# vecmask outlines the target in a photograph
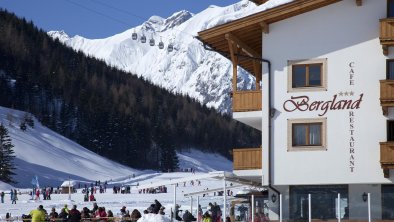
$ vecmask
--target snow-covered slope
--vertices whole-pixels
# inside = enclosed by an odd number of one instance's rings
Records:
[[[79,181],[112,180],[114,183],[119,182],[131,182],[137,180],[141,181],[158,176],[150,171],[140,171],[122,165],[100,156],[90,151],[76,143],[58,134],[43,126],[34,118],[34,128],[28,127],[26,131],[20,130],[19,125],[27,113],[7,108],[0,107],[0,122],[6,127],[14,145],[16,169],[14,178],[18,183],[15,187],[29,187],[33,176],[37,175],[41,185],[59,185],[65,180],[69,178]],[[180,162],[180,168],[189,168],[193,167],[198,172],[205,172],[217,170],[226,170],[231,171],[232,163],[228,160],[219,155],[203,153],[196,150],[178,154]],[[0,190],[12,188],[7,184],[0,182]],[[136,176],[134,180],[128,181],[133,175]]]
[[[194,38],[199,31],[242,17],[255,12],[281,4],[290,0],[272,0],[258,7],[254,3],[244,0],[236,4],[225,7],[210,6],[205,10],[195,15],[187,11],[180,11],[165,19],[154,15],[141,25],[116,35],[103,39],[87,39],[80,36],[69,37],[64,31],[53,31],[47,32],[50,36],[77,50],[80,50],[87,54],[104,60],[109,64],[143,77],[155,84],[177,93],[186,94],[209,106],[217,109],[222,112],[229,112],[231,99],[229,93],[232,89],[231,82],[232,70],[230,61],[217,53],[205,50],[200,41]],[[243,89],[249,89],[253,87],[254,78],[240,68],[238,77],[239,81],[238,88]],[[157,46],[160,39],[165,44],[165,49],[161,49]],[[148,43],[151,38],[155,39],[156,45],[152,48]],[[171,43],[174,47],[174,51],[168,52],[166,48]],[[138,40],[131,40],[132,33],[137,33]],[[145,44],[140,41],[142,35],[146,36],[147,40]]]
[[[0,107],[0,120],[7,129],[14,145],[16,169],[16,176],[13,178],[18,182],[17,187],[31,187],[30,183],[34,175],[38,175],[40,184],[44,185],[53,184],[57,181],[61,182],[70,177],[74,179],[83,181],[92,180],[106,180],[127,175],[140,174],[140,171],[119,164],[102,157],[88,150],[74,142],[60,135],[41,125],[38,121],[34,119],[35,123],[34,128],[28,127],[26,131],[21,131],[19,127],[21,120],[26,116],[24,112],[14,110]]]

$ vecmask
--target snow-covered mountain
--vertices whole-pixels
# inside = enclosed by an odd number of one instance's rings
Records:
[[[80,50],[89,55],[105,60],[108,64],[138,75],[150,81],[175,93],[187,94],[210,107],[214,107],[222,112],[229,112],[231,99],[229,93],[232,89],[231,82],[232,70],[230,61],[217,53],[205,50],[200,41],[193,37],[200,31],[219,24],[224,23],[253,12],[257,8],[254,3],[244,0],[236,4],[225,7],[210,6],[205,10],[197,14],[193,14],[187,11],[180,11],[165,19],[154,15],[141,25],[116,35],[103,39],[89,39],[79,36],[70,37],[63,31],[53,31],[47,32],[50,36],[77,50]],[[253,86],[254,78],[243,70],[239,70],[239,81],[238,88],[249,89]],[[172,44],[175,48],[171,53],[166,50],[168,44]],[[152,37],[157,44],[153,47],[149,45],[149,41]],[[157,45],[161,41],[165,44],[165,49],[159,49]],[[139,40],[142,35],[146,36],[147,40],[145,44]],[[137,33],[139,39],[133,40],[132,33]]]
[[[29,187],[33,176],[37,175],[41,185],[51,185],[60,183],[69,177],[74,180],[81,181],[109,180],[116,181],[123,180],[129,178],[133,175],[143,178],[150,175],[151,171],[141,171],[119,164],[94,153],[74,142],[58,134],[43,126],[34,118],[34,128],[28,127],[26,131],[22,131],[19,126],[26,113],[21,111],[0,107],[0,122],[8,129],[8,133],[11,138],[15,153],[16,175],[13,179],[18,182],[17,187]],[[178,153],[180,164],[180,168],[193,168],[200,172],[205,172],[219,170],[224,170],[231,171],[232,167],[232,162],[219,155],[203,153],[197,150],[191,150],[190,152]],[[5,189],[9,189],[9,185],[5,184],[0,181],[0,190]]]

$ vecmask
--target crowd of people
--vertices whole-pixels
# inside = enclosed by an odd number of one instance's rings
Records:
[[[54,222],[56,221],[61,222],[71,222],[90,221],[95,220],[108,222],[115,221],[114,213],[110,210],[106,210],[105,207],[99,207],[95,202],[91,210],[86,207],[84,207],[80,210],[77,209],[77,205],[73,205],[72,209],[68,209],[67,203],[58,213],[54,207],[49,213],[48,213],[41,204],[37,209],[32,210],[28,215],[22,215],[22,221],[41,222],[47,221]],[[141,217],[141,213],[136,209],[134,209],[131,214],[129,212],[124,205],[120,210],[121,221],[124,222],[128,221],[135,222]]]

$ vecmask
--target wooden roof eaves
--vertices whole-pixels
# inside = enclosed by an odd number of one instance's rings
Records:
[[[212,28],[198,32],[198,36],[205,40],[211,38],[215,36],[223,35],[226,33],[240,29],[243,29],[249,26],[258,24],[261,22],[265,22],[268,24],[276,22],[287,18],[307,12],[312,10],[338,2],[343,0],[297,0],[290,2],[270,9],[250,15],[231,22],[216,26]]]
[[[257,5],[259,5],[263,4],[269,0],[248,0],[253,2]]]

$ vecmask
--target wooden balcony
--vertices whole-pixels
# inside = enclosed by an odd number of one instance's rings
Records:
[[[382,169],[383,169],[384,175],[385,178],[389,178],[389,169],[394,169],[394,141],[389,141],[391,142],[381,142],[380,145],[380,161]]]
[[[258,111],[262,110],[262,94],[260,90],[256,91],[237,91],[233,93],[233,112],[243,112],[254,111]]]
[[[262,149],[260,148],[246,148],[244,149],[233,149],[233,170],[247,170],[262,169]]]
[[[383,110],[383,114],[386,115],[388,114],[388,108],[390,107],[394,107],[394,80],[380,80],[380,102]]]
[[[394,46],[394,18],[383,18],[385,19],[380,19],[380,42],[382,46],[384,55],[388,55],[388,47],[393,46]]]

